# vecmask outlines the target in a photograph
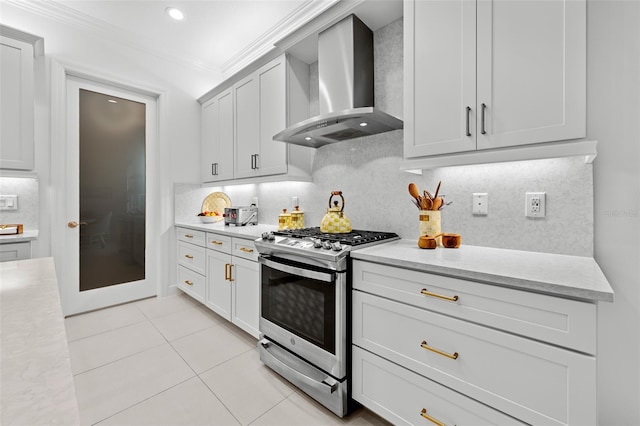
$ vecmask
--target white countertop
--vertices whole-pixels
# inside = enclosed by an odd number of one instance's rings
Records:
[[[404,239],[353,251],[350,257],[372,262],[477,281],[558,296],[598,301],[613,301],[614,292],[594,258],[464,245],[456,249],[439,248],[432,250],[419,248],[416,241]]]
[[[0,235],[0,244],[7,243],[13,243],[24,242],[33,240],[37,239],[39,230],[27,230],[20,234]]]
[[[212,232],[233,237],[236,237],[248,239],[256,239],[260,237],[262,233],[277,230],[277,225],[267,225],[263,224],[239,226],[225,226],[223,221],[210,224],[204,224],[198,221],[190,223],[184,222],[176,222],[175,226],[185,227],[191,229],[208,232]]]
[[[0,359],[1,365],[0,422],[4,425],[66,425],[79,424],[79,416],[64,323],[54,265],[52,257],[0,263],[0,304],[1,334]]]

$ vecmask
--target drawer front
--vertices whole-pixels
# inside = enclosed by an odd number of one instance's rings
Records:
[[[592,354],[596,352],[596,304],[577,301],[438,275],[354,260],[353,288],[419,307],[442,313],[535,339]]]
[[[232,238],[232,255],[256,262],[258,261],[258,252],[255,247],[253,240],[244,239],[238,238]]]
[[[437,421],[447,425],[523,425],[519,421],[397,365],[353,345],[352,394],[354,399],[395,425],[431,425]],[[431,420],[424,417],[429,416]]]
[[[191,270],[179,265],[177,271],[177,276],[178,280],[177,284],[179,288],[199,302],[204,303],[205,297],[205,280],[204,276],[194,272]]]
[[[215,250],[224,253],[231,254],[232,238],[227,236],[222,235],[213,233],[207,233],[206,238],[206,244],[207,248]]]
[[[202,231],[193,230],[187,228],[177,227],[177,240],[186,242],[204,247],[205,245],[205,237],[206,233]]]
[[[197,273],[204,275],[206,274],[205,270],[206,260],[205,262],[206,253],[206,249],[195,245],[186,243],[179,241],[177,244],[177,262],[178,264],[190,269]]]
[[[358,291],[353,291],[353,343],[479,401],[528,423],[539,424],[595,424],[595,370],[595,358],[453,318]]]

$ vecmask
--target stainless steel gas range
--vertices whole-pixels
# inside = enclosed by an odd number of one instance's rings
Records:
[[[345,234],[322,234],[318,227],[266,233],[254,243],[259,253],[261,284],[261,313],[259,323],[261,338],[258,344],[261,361],[341,417],[348,413],[350,399],[350,305],[351,281],[349,253],[353,250],[398,239],[395,233],[356,230]]]

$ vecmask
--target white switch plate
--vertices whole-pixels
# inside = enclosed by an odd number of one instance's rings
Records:
[[[546,218],[546,192],[526,192],[525,197],[526,202],[525,205],[525,216],[535,218]]]
[[[17,210],[18,208],[18,199],[17,195],[0,195],[0,210]]]
[[[252,202],[252,204],[256,206],[257,208],[258,206],[258,197],[253,197]]]
[[[297,206],[299,206],[299,198],[297,196],[293,196],[295,197],[292,197],[292,210]]]
[[[488,215],[488,193],[473,193],[473,204],[472,211],[473,215]]]

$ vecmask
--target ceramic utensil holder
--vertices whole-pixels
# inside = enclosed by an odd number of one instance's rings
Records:
[[[433,236],[441,234],[441,212],[436,210],[419,210],[419,220],[420,236]],[[440,236],[436,238],[437,246],[442,246],[442,237]]]

